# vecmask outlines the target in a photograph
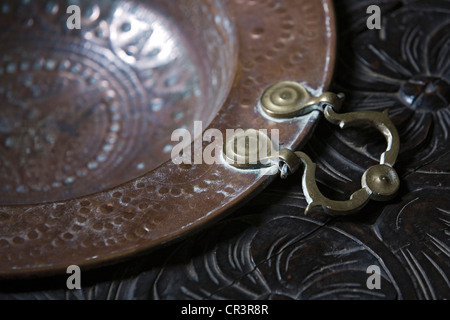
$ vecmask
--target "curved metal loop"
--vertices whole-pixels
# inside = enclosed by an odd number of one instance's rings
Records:
[[[332,123],[344,128],[361,124],[369,124],[377,128],[385,137],[388,145],[386,151],[382,154],[379,165],[374,166],[368,169],[364,174],[362,178],[362,188],[351,195],[350,199],[346,201],[335,201],[326,197],[320,192],[315,178],[316,172],[316,165],[309,156],[302,152],[293,152],[289,150],[282,150],[280,153],[280,161],[286,164],[289,169],[295,171],[301,162],[305,168],[302,180],[302,185],[308,205],[306,212],[307,215],[313,208],[321,208],[327,213],[334,216],[340,216],[352,214],[362,209],[370,200],[383,201],[387,201],[393,198],[399,189],[400,183],[399,178],[393,167],[396,161],[399,151],[400,142],[398,133],[394,125],[388,115],[388,111],[382,112],[376,112],[370,111],[349,113],[345,114],[337,114],[330,105],[325,108],[325,118]],[[296,163],[293,159],[293,154],[298,158],[300,163]]]
[[[343,129],[364,124],[369,124],[378,129],[384,136],[387,142],[387,150],[381,155],[380,164],[385,164],[390,166],[394,166],[399,153],[400,144],[400,140],[398,132],[395,126],[389,116],[389,110],[385,110],[384,112],[366,111],[348,113],[344,114],[339,114],[334,111],[333,107],[327,106],[324,113],[327,120],[331,123],[339,126]]]

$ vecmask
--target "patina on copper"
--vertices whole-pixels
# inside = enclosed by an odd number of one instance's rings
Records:
[[[74,264],[87,268],[123,259],[130,255],[152,249],[184,236],[218,220],[270,183],[276,176],[262,175],[257,171],[243,173],[226,165],[175,165],[170,159],[171,133],[182,126],[191,129],[197,119],[222,132],[234,128],[278,129],[284,147],[301,148],[310,136],[320,115],[316,112],[288,121],[274,121],[263,115],[257,104],[264,91],[273,84],[285,80],[300,82],[317,92],[325,91],[332,77],[335,52],[335,32],[333,8],[330,0],[221,1],[217,0],[155,1],[79,1],[83,13],[80,31],[66,28],[68,1],[6,1],[0,1],[0,204],[0,277],[16,277],[60,272]]]

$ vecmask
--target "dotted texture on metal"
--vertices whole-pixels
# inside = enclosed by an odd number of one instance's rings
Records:
[[[0,125],[0,275],[6,277],[61,271],[73,264],[84,266],[106,263],[159,246],[215,221],[266,186],[273,178],[253,172],[243,174],[224,165],[175,165],[170,160],[170,138],[174,129],[191,126],[194,120],[201,120],[219,130],[247,128],[280,130],[280,139],[287,146],[300,147],[311,135],[319,116],[317,112],[296,120],[280,123],[269,120],[261,115],[256,105],[261,94],[269,85],[286,79],[301,82],[319,92],[327,88],[333,71],[335,42],[333,9],[328,1],[183,1],[183,5],[174,6],[172,1],[79,1],[83,11],[82,30],[68,30],[65,25],[67,17],[64,11],[70,1],[6,1],[0,1],[0,99],[2,106]]]

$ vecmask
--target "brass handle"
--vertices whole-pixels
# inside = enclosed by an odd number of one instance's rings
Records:
[[[295,152],[288,149],[283,149],[278,153],[273,151],[272,140],[265,135],[254,130],[248,130],[234,136],[224,144],[224,152],[227,163],[239,169],[261,169],[273,166],[274,163],[278,163],[282,179],[298,170],[302,163],[305,169],[302,180],[302,185],[308,204],[306,215],[314,208],[321,208],[330,215],[339,216],[352,214],[362,209],[370,200],[387,201],[394,197],[400,186],[399,176],[393,167],[399,154],[400,142],[397,130],[390,118],[387,110],[383,112],[365,111],[340,114],[335,111],[340,109],[345,97],[343,94],[336,94],[329,92],[324,93],[317,97],[313,96],[304,86],[296,82],[284,81],[272,86],[265,91],[260,101],[261,108],[268,116],[278,119],[292,119],[316,111],[323,112],[328,121],[343,128],[364,124],[368,124],[378,129],[386,137],[387,146],[386,151],[382,153],[379,164],[368,169],[361,178],[361,189],[352,194],[348,201],[337,201],[327,198],[320,192],[315,178],[316,172],[316,165],[304,152]],[[260,149],[271,150],[265,157],[259,157]],[[253,164],[249,161],[252,156],[255,160]],[[236,141],[241,141],[240,147]]]
[[[388,111],[382,112],[375,112],[371,111],[342,114],[337,114],[331,106],[327,106],[324,111],[326,119],[330,122],[344,128],[361,124],[369,124],[375,127],[385,136],[387,143],[387,149],[381,156],[379,165],[374,166],[368,169],[364,174],[362,178],[362,188],[354,193],[348,201],[335,201],[326,197],[320,192],[315,179],[316,169],[316,164],[311,160],[309,156],[302,152],[295,152],[285,149],[280,152],[280,159],[283,167],[282,172],[288,170],[292,172],[298,169],[301,162],[305,168],[302,180],[302,184],[308,205],[306,212],[307,215],[313,208],[320,207],[328,214],[336,216],[348,215],[356,212],[360,210],[367,204],[369,200],[384,201],[390,200],[397,192],[400,185],[400,181],[398,175],[393,167],[396,161],[399,151],[400,142],[398,133],[394,125],[388,115]]]

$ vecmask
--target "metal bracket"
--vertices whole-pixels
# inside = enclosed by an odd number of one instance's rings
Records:
[[[267,89],[264,93],[261,99],[261,106],[265,113],[273,118],[282,119],[290,119],[308,114],[315,110],[324,111],[324,106],[329,105],[333,106],[335,110],[339,110],[345,98],[344,94],[336,94],[329,92],[327,92],[318,97],[311,95],[304,86],[295,82],[285,81],[276,84]]]
[[[352,214],[359,211],[367,204],[369,200],[384,201],[390,200],[395,196],[399,189],[400,185],[400,180],[398,175],[393,167],[396,161],[399,151],[399,136],[395,127],[389,117],[387,111],[383,112],[375,112],[371,111],[342,114],[337,114],[330,106],[325,109],[325,116],[327,120],[344,128],[364,123],[369,124],[375,127],[385,136],[387,143],[387,150],[381,155],[380,164],[370,168],[363,174],[361,182],[362,188],[354,193],[348,201],[334,201],[324,196],[320,191],[315,180],[316,168],[316,164],[311,160],[309,156],[302,152],[295,152],[285,149],[280,152],[280,156],[281,168],[286,167],[281,171],[288,171],[288,175],[294,172],[299,168],[300,164],[304,165],[304,172],[302,180],[302,185],[308,205],[306,211],[306,215],[313,209],[318,207],[323,209],[327,213],[334,216],[339,216]]]
[[[320,192],[315,179],[316,165],[309,156],[302,152],[296,152],[286,149],[273,153],[273,145],[270,138],[253,130],[248,130],[226,142],[224,150],[228,163],[240,169],[248,169],[263,168],[278,163],[282,178],[286,178],[300,168],[302,163],[304,167],[302,185],[308,205],[306,215],[314,208],[321,208],[328,214],[335,216],[349,215],[359,211],[371,200],[382,201],[387,201],[393,198],[399,190],[400,182],[399,176],[393,167],[399,154],[400,140],[397,130],[389,117],[388,110],[381,112],[368,111],[339,114],[335,111],[340,108],[345,98],[344,94],[325,93],[318,97],[314,97],[301,85],[295,82],[280,82],[266,90],[261,99],[261,107],[270,117],[286,119],[302,116],[316,110],[322,111],[326,119],[331,123],[339,126],[343,129],[348,127],[368,124],[378,129],[385,136],[387,143],[387,148],[380,158],[380,164],[369,168],[362,177],[361,181],[362,187],[357,191],[346,201],[337,201],[329,199]],[[265,148],[271,150],[265,159],[255,158],[253,163],[249,160],[260,154],[261,148]]]
[[[380,164],[367,169],[362,178],[362,188],[354,193],[348,201],[335,201],[327,198],[320,192],[315,179],[316,165],[304,152],[296,152],[286,149],[280,151],[280,167],[281,177],[285,178],[297,170],[302,163],[305,168],[302,180],[302,185],[308,205],[306,215],[314,208],[320,207],[327,213],[331,215],[346,215],[354,213],[362,209],[370,200],[387,201],[394,197],[399,189],[400,181],[398,175],[393,167],[398,157],[400,142],[399,136],[396,128],[390,119],[388,111],[382,112],[367,111],[339,114],[334,111],[340,108],[345,98],[344,94],[325,93],[318,97],[311,96],[304,87],[294,82],[281,82],[269,88],[264,94],[261,100],[262,108],[268,115],[278,118],[288,118],[303,115],[314,110],[323,110],[326,119],[331,123],[339,126],[343,129],[348,127],[368,124],[376,128],[385,136],[387,143],[387,150],[381,155]]]

